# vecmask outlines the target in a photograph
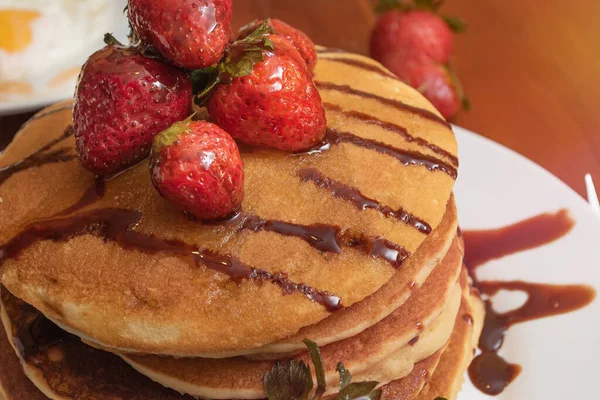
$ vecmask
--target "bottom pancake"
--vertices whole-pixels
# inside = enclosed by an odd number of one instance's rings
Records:
[[[1,288],[2,306],[2,321],[9,337],[2,333],[0,343],[0,372],[1,386],[7,400],[26,399],[66,399],[89,400],[103,399],[118,400],[193,400],[188,396],[183,396],[152,381],[146,377],[137,373],[119,358],[109,353],[94,349],[82,343],[79,338],[63,331],[47,319],[37,310],[10,294],[6,289]],[[39,390],[35,391],[31,381]],[[19,357],[23,368],[19,367]]]
[[[418,396],[416,400],[430,400],[440,397],[450,400],[456,399],[463,383],[464,374],[473,359],[482,330],[485,314],[485,308],[478,294],[471,291],[463,296],[470,301],[463,301],[450,341],[429,383]],[[464,269],[461,278],[463,282],[470,279]]]
[[[1,294],[2,300],[2,319],[10,338],[0,333],[0,393],[5,400],[80,399],[98,400],[109,399],[188,400],[193,398],[179,394],[155,383],[138,373],[116,356],[87,346],[80,339],[61,330],[46,319],[38,311],[10,294],[7,290],[3,289]],[[482,327],[484,312],[480,299],[469,293],[466,274],[463,270],[460,281],[463,288],[461,304],[449,343],[432,355],[416,363],[408,376],[383,386],[382,400],[431,400],[439,396],[454,400],[462,384],[462,376],[470,361]],[[21,365],[27,372],[28,378],[23,372]]]

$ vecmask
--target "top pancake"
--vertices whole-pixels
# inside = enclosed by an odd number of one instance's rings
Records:
[[[103,197],[95,188],[94,177],[74,159],[74,138],[68,135],[24,162],[0,172],[0,209],[1,281],[13,293],[63,325],[108,348],[134,352],[194,356],[209,352],[229,352],[258,347],[291,335],[329,316],[339,301],[346,308],[375,292],[391,278],[403,257],[415,251],[425,239],[429,227],[435,229],[443,217],[455,179],[457,146],[453,133],[434,108],[417,92],[401,83],[374,61],[356,55],[323,53],[316,69],[316,79],[328,112],[330,148],[300,156],[265,150],[245,151],[245,195],[241,217],[228,223],[207,224],[191,221],[158,195],[151,184],[147,163],[143,163],[107,181]],[[0,169],[26,158],[63,135],[72,118],[67,104],[45,111],[27,124],[0,158]],[[55,217],[83,199],[87,200],[63,216]],[[31,222],[54,217],[60,221]]]

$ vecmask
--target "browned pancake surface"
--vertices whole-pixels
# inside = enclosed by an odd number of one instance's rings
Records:
[[[332,309],[320,304],[320,299],[347,307],[374,293],[392,277],[404,254],[413,253],[428,235],[414,223],[416,218],[435,230],[444,215],[455,179],[456,140],[450,128],[417,92],[398,81],[364,68],[323,60],[317,66],[316,77],[325,102],[338,108],[328,106],[330,149],[312,154],[293,155],[263,150],[244,152],[246,178],[243,217],[230,224],[209,225],[189,220],[158,195],[151,183],[145,162],[107,182],[104,196],[78,212],[80,218],[94,218],[97,226],[132,222],[120,227],[120,232],[132,231],[145,239],[176,240],[188,250],[164,252],[121,243],[98,233],[82,235],[85,229],[56,241],[33,241],[17,255],[1,263],[1,281],[14,293],[64,325],[69,326],[105,346],[137,352],[184,355],[234,351],[258,347],[288,336],[331,315]],[[37,118],[26,126],[0,158],[0,168],[4,168],[0,192],[1,243],[8,243],[33,221],[54,216],[94,192],[94,177],[74,159],[74,137],[58,140],[68,127],[72,114],[66,109]],[[255,231],[244,227],[245,217],[285,223],[301,229],[320,224],[334,230],[339,252],[332,248],[323,249],[308,235],[287,235],[268,229]],[[18,162],[56,139],[57,143],[16,168],[16,173],[7,176],[5,167]],[[370,205],[364,207],[335,190],[336,184],[360,194]],[[232,280],[229,266],[223,274],[222,263],[243,265],[247,272]],[[204,256],[218,254],[216,261],[193,261],[192,248]],[[370,120],[359,119],[351,110],[370,116]],[[381,257],[391,250],[393,262]],[[373,62],[359,56],[350,56],[368,63]],[[390,122],[405,130],[390,129]],[[49,226],[38,223],[33,231]],[[67,227],[73,218],[64,216]],[[444,149],[446,155],[431,149]],[[117,215],[106,210],[119,209]]]

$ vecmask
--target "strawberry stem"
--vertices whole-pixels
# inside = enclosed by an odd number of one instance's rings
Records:
[[[116,39],[111,33],[106,33],[104,36],[104,43],[108,45],[123,46],[123,44]]]
[[[199,70],[191,71],[190,76],[194,89],[194,93],[198,93],[195,99],[196,104],[203,105],[207,100],[213,89],[220,83],[229,83],[234,78],[242,77],[251,74],[255,65],[264,60],[264,56],[263,51],[274,51],[274,46],[268,35],[273,34],[273,30],[268,19],[258,26],[256,30],[246,37],[231,44],[226,51],[224,56],[219,63],[215,66]]]

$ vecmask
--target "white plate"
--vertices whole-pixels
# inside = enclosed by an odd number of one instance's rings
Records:
[[[0,101],[0,116],[5,115],[16,114],[39,109],[62,100],[73,97],[74,90],[76,82],[76,76],[73,76],[58,87],[54,89],[50,89],[46,86],[45,82],[41,84],[34,79],[27,81],[34,89],[34,93],[11,98],[9,101]],[[120,40],[126,44],[128,29],[127,19],[123,12],[128,0],[110,0],[110,25],[105,28],[106,32],[111,32]],[[89,38],[89,46],[79,56],[65,60],[63,65],[50,69],[44,76],[56,76],[62,71],[69,70],[75,68],[81,67],[89,55],[104,46],[102,34],[99,37]],[[39,59],[44,59],[42,54]]]
[[[493,261],[478,269],[480,280],[519,280],[558,284],[588,284],[600,291],[600,222],[586,202],[565,184],[542,168],[524,157],[494,142],[455,126],[460,148],[460,166],[456,192],[461,228],[465,230],[501,227],[544,212],[567,208],[576,222],[575,228],[565,237],[548,245]],[[581,399],[599,398],[597,367],[600,357],[600,300],[596,299],[590,306],[575,312],[516,325],[509,330],[500,354],[510,362],[523,366],[522,374],[496,399],[505,400],[539,399],[548,400]],[[501,312],[515,307],[515,298],[525,299],[515,291],[494,298],[494,306]],[[465,384],[459,400],[478,400],[491,398],[475,389],[465,376]]]

